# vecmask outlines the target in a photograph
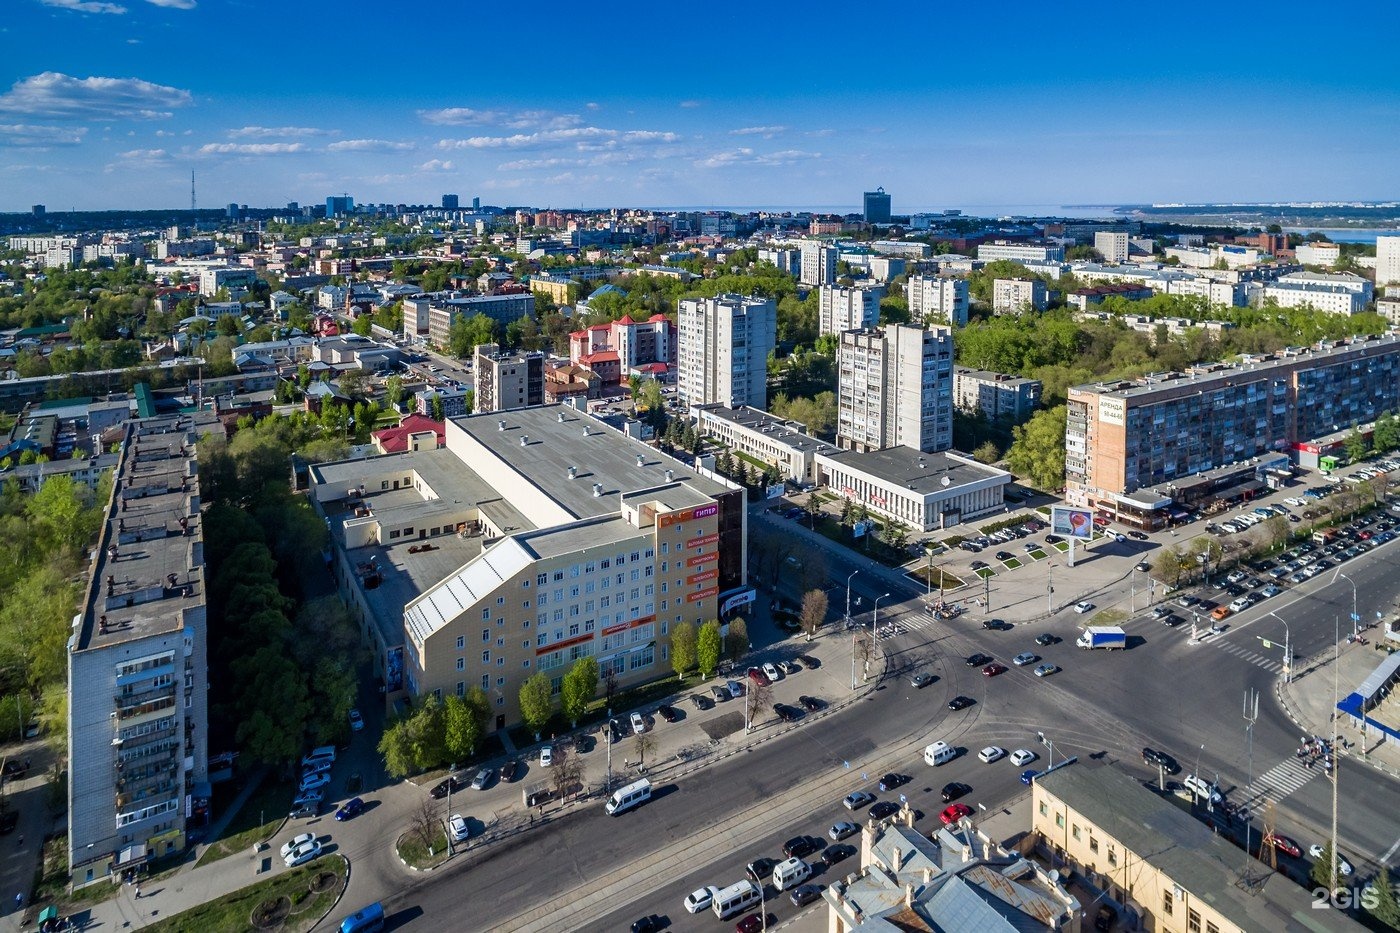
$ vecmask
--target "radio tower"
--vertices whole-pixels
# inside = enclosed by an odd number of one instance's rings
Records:
[[[191,174],[190,209],[193,214],[196,210],[195,177],[195,172],[191,169]]]

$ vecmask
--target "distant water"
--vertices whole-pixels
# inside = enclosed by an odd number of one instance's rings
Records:
[[[1113,205],[1093,205],[1083,206],[1048,204],[976,204],[906,205],[894,203],[893,213],[904,215],[918,213],[940,213],[946,210],[960,210],[965,216],[988,217],[993,218],[1006,216],[1092,218],[1105,218],[1118,216]],[[788,212],[792,213],[807,212],[836,214],[840,215],[861,213],[863,206],[858,204],[832,204],[828,205],[690,205],[657,207],[661,210],[688,211],[727,211],[740,212],[757,211],[777,213]]]
[[[1338,228],[1314,228],[1284,227],[1285,232],[1306,235],[1315,232],[1319,232],[1327,236],[1329,241],[1339,243],[1354,243],[1375,244],[1377,239],[1378,235],[1400,235],[1400,230],[1392,229]]]

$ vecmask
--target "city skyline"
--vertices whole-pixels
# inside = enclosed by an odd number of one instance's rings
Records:
[[[815,4],[800,19],[747,21],[722,12],[702,22],[634,3],[603,19],[572,8],[546,8],[533,28],[495,7],[457,18],[451,3],[421,2],[405,21],[387,21],[366,3],[272,5],[261,0],[16,0],[2,35],[10,49],[0,83],[0,168],[8,179],[0,210],[186,207],[191,170],[198,175],[200,205],[313,203],[346,191],[359,203],[435,203],[443,192],[493,203],[559,207],[771,205],[859,206],[862,191],[884,186],[897,213],[941,207],[1273,200],[1385,200],[1400,163],[1399,79],[1381,56],[1356,56],[1342,72],[1293,57],[1297,38],[1291,21],[1219,9],[1208,29],[1184,31],[1149,13],[1094,5],[1071,19],[1038,18],[1034,30],[1005,30],[967,10],[914,11],[864,27],[866,57],[852,58],[843,7]],[[1328,47],[1357,36],[1348,22],[1310,23],[1310,40]],[[1398,14],[1376,4],[1368,19],[1381,32]],[[1150,51],[1135,40],[1161,36],[1165,52]]]

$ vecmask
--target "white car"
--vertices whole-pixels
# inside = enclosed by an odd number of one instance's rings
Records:
[[[356,732],[364,730],[364,722],[361,714],[358,710],[352,708],[349,712],[349,721],[352,731]]]
[[[452,841],[460,843],[466,841],[470,834],[470,829],[465,819],[460,814],[455,814],[450,817],[449,824],[449,831]]]
[[[1038,755],[1035,753],[1026,749],[1017,749],[1011,754],[1010,759],[1012,764],[1018,767],[1023,766],[1037,759]]]
[[[298,792],[303,794],[310,791],[322,788],[329,784],[331,779],[329,773],[323,772],[322,773],[309,775],[304,776],[298,786]]]
[[[706,886],[692,892],[685,898],[684,905],[687,912],[691,914],[696,914],[708,909],[712,905],[714,897],[719,891],[715,886]]]
[[[550,767],[552,764],[552,745],[546,745],[541,747],[539,754],[539,762],[542,767]]]
[[[981,761],[985,763],[992,763],[1006,756],[1006,750],[997,746],[990,746],[981,750],[978,756]]]
[[[321,844],[313,839],[292,850],[284,859],[287,867],[294,867],[309,861],[319,856],[321,849]]]
[[[315,833],[303,833],[296,836],[281,847],[280,851],[280,855],[285,861],[295,849],[316,839]]]
[[[639,712],[633,711],[630,716],[630,721],[634,734],[640,735],[646,731],[646,718]]]
[[[323,759],[304,766],[303,767],[303,777],[320,774],[327,772],[333,767],[333,762]]]
[[[1075,604],[1074,609],[1077,613],[1083,614],[1092,611],[1095,607],[1094,603],[1087,601],[1082,601]]]
[[[782,674],[776,666],[772,662],[762,665],[762,671],[769,681],[775,683],[782,678]]]
[[[1353,872],[1353,868],[1349,862],[1342,856],[1338,853],[1337,858],[1337,867],[1338,873],[1342,876],[1350,876]],[[1309,847],[1308,852],[1309,856],[1313,859],[1318,860],[1322,858],[1325,850],[1323,844],[1315,844]]]

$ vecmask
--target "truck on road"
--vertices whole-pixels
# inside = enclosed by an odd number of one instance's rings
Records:
[[[1120,626],[1091,626],[1086,628],[1077,640],[1076,645],[1083,649],[1124,649],[1126,645],[1126,634]]]

